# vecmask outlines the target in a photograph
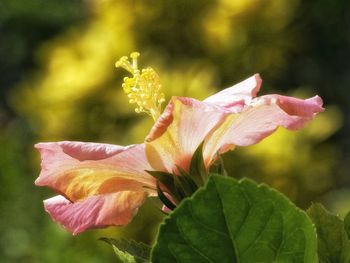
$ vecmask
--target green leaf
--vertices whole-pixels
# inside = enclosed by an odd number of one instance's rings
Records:
[[[145,171],[154,177],[162,184],[168,189],[170,195],[174,198],[179,202],[180,201],[184,198],[184,194],[183,193],[179,193],[178,188],[177,190],[175,179],[176,181],[176,176],[170,173],[158,171]]]
[[[184,170],[181,167],[177,166],[177,168],[179,172],[179,176],[175,176],[178,181],[174,181],[179,183],[178,187],[182,188],[185,194],[185,197],[188,197],[192,195],[199,187],[199,185],[197,185],[193,178],[195,178],[189,174]]]
[[[317,262],[317,243],[315,230],[311,221],[305,213],[299,209],[280,193],[264,185],[258,185],[248,180],[237,181],[228,177],[212,175],[205,189],[201,189],[190,198],[184,200],[180,206],[172,212],[160,227],[156,243],[152,250],[151,262],[155,263],[162,262],[172,263],[209,262],[241,262],[245,263],[258,262],[298,262],[313,263]]]
[[[309,208],[307,212],[313,221],[317,229],[318,239],[318,253],[320,262],[329,263],[350,263],[350,242],[348,236],[344,227],[344,222],[338,217],[329,213],[321,204],[314,204]]]
[[[198,147],[194,153],[191,160],[189,172],[190,175],[193,179],[196,182],[197,186],[203,186],[207,179],[207,174],[204,163],[203,154],[203,141]]]
[[[170,200],[169,199],[163,192],[160,188],[159,181],[157,181],[157,191],[158,197],[162,202],[165,206],[171,210],[174,210],[176,207],[176,205]]]
[[[179,175],[177,175],[165,172],[157,171],[146,171],[151,175],[157,179],[157,182],[159,182],[167,189],[162,189],[161,190],[159,186],[157,190],[159,196],[165,205],[169,207],[168,205],[169,203],[171,207],[171,201],[166,197],[162,191],[167,192],[173,198],[175,202],[179,203],[183,199],[187,197],[192,195],[198,188],[197,184],[195,182],[189,174],[184,170],[180,167],[177,167],[178,171],[179,171]]]
[[[210,166],[210,169],[209,174],[217,174],[225,176],[228,176],[226,169],[225,169],[223,160],[221,156],[218,156],[217,160]]]
[[[117,263],[149,263],[150,251],[150,247],[145,244],[141,243],[138,243],[132,240],[123,239],[101,238],[99,240],[103,241],[111,245],[112,246],[117,257]]]

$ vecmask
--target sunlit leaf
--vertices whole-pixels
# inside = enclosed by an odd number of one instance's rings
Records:
[[[150,247],[145,244],[141,243],[138,243],[132,240],[120,239],[104,238],[100,238],[100,240],[104,241],[112,246],[117,257],[117,262],[120,263],[144,263],[149,262],[150,248]]]
[[[316,233],[311,221],[303,211],[299,209],[280,193],[264,185],[258,185],[248,180],[237,181],[231,178],[213,175],[205,188],[200,190],[190,198],[185,200],[161,225],[156,244],[152,251],[151,261],[155,263],[160,262],[223,262],[301,262],[310,263],[317,262],[316,245],[317,247]]]
[[[321,204],[314,204],[307,211],[309,215],[313,221],[317,229],[318,239],[318,253],[320,262],[329,263],[327,262],[338,263],[346,263],[350,262],[350,241],[344,227],[344,222],[338,217],[329,213]],[[348,218],[347,220],[347,229],[348,227]]]

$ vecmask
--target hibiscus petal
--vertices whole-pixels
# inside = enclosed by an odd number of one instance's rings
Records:
[[[250,106],[238,114],[229,114],[221,126],[210,134],[206,140],[204,147],[204,158],[207,166],[209,165],[216,155],[228,151],[236,146],[246,146],[254,144],[260,141],[275,131],[280,126],[284,127],[290,130],[294,130],[302,128],[308,121],[312,120],[317,113],[323,111],[321,98],[317,96],[309,99],[303,100],[295,98],[277,95],[270,95],[257,98],[253,100]]]
[[[273,102],[277,104],[281,109],[290,115],[300,116],[311,117],[316,113],[323,111],[322,104],[323,104],[322,100],[319,96],[315,96],[311,98],[304,100],[292,97],[285,96],[279,95],[267,95],[259,97],[255,100],[258,105],[262,101]]]
[[[203,103],[194,99],[179,97],[173,97],[163,113],[154,126],[146,139],[146,151],[149,162],[155,170],[162,171],[167,171],[171,173],[176,172],[176,165],[187,171],[193,154],[209,132],[223,121],[226,113],[220,111],[209,103]]]
[[[59,223],[75,235],[91,228],[99,228],[114,225],[124,225],[128,224],[144,201],[146,194],[143,192],[125,191],[111,194],[89,197],[82,201],[72,203],[64,197],[59,195],[44,201],[45,210],[49,213],[53,220]]]
[[[112,193],[122,191],[146,191],[150,193],[155,192],[155,179],[144,170],[153,170],[146,160],[144,145],[134,145],[126,147],[105,144],[74,142],[58,142],[56,143],[40,143],[35,146],[41,153],[42,163],[42,169],[40,175],[35,182],[36,185],[43,186],[49,186],[73,202],[84,199],[89,196]]]
[[[238,112],[243,109],[245,104],[249,104],[259,91],[261,86],[262,80],[259,74],[256,74],[251,77],[229,88],[223,90],[207,98],[202,102],[210,103],[223,108],[229,110],[233,112]]]

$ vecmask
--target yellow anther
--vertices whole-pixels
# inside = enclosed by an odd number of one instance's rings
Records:
[[[145,69],[139,70],[138,67],[137,58],[141,55],[137,52],[130,53],[131,63],[126,56],[124,56],[118,60],[115,64],[116,67],[121,67],[128,71],[132,74],[132,77],[125,77],[122,86],[124,91],[127,95],[131,104],[136,104],[135,112],[139,113],[143,112],[148,114],[153,117],[154,120],[157,120],[160,115],[161,109],[161,104],[165,102],[164,95],[161,91],[161,85],[159,82],[159,77],[155,71],[150,67]]]
[[[115,64],[116,67],[121,67],[130,72],[130,73],[134,73],[132,72],[134,71],[132,66],[128,60],[129,59],[125,56],[121,57]]]
[[[131,58],[133,59],[137,59],[140,55],[140,53],[138,52],[132,52],[130,55]]]

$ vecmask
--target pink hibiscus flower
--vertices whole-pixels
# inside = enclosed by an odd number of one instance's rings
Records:
[[[114,145],[66,141],[62,142],[39,143],[35,145],[42,155],[41,172],[34,184],[41,186],[47,186],[55,190],[59,195],[44,201],[44,207],[53,219],[75,235],[88,229],[128,224],[144,201],[147,196],[157,196],[157,180],[146,171],[159,171],[180,175],[179,169],[189,172],[190,161],[197,148],[202,144],[204,165],[207,170],[219,155],[238,146],[247,146],[257,143],[281,126],[291,130],[300,129],[319,112],[323,111],[321,98],[317,96],[305,100],[279,95],[269,95],[256,97],[262,82],[260,76],[257,74],[232,87],[224,90],[202,101],[191,98],[173,97],[156,122],[144,143],[125,147]]]

